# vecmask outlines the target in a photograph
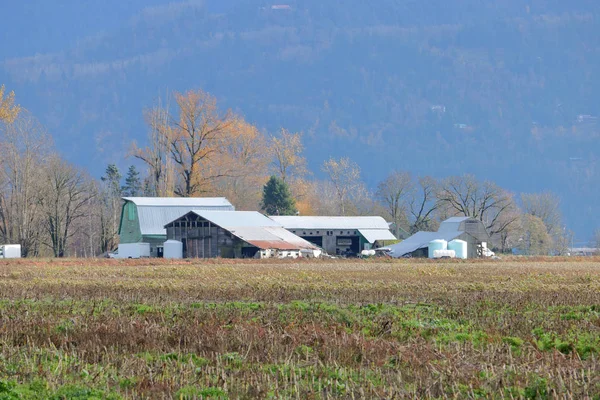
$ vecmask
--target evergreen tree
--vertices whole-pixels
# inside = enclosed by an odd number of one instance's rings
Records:
[[[139,196],[142,192],[143,186],[142,188],[142,183],[139,172],[136,170],[135,166],[131,165],[128,170],[127,175],[125,180],[125,184],[122,189],[124,196],[133,197]]]
[[[105,171],[105,175],[101,177],[101,180],[106,183],[107,188],[111,195],[115,196],[120,197],[121,193],[121,187],[120,183],[122,176],[118,168],[115,164],[109,164]]]
[[[292,196],[288,186],[282,179],[273,175],[265,185],[263,189],[262,209],[269,215],[294,215],[297,211],[295,205],[295,201]]]

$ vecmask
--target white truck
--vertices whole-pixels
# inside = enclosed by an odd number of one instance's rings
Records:
[[[119,244],[117,253],[116,253],[114,258],[127,259],[132,258],[139,258],[150,257],[150,243],[127,243],[125,244]]]
[[[0,245],[0,258],[21,258],[21,245],[19,244],[7,244],[3,245]]]

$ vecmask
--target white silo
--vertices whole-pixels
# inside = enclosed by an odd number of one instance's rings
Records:
[[[468,258],[467,247],[467,242],[459,239],[451,240],[448,244],[448,249],[450,250],[454,250],[456,255],[456,258],[466,259]]]
[[[429,242],[428,249],[428,257],[431,258],[435,258],[433,253],[437,250],[447,250],[447,241],[442,239],[436,239]]]

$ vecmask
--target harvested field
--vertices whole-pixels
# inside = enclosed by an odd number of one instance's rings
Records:
[[[498,261],[461,261],[431,262],[427,260],[237,261],[223,260],[170,262],[159,260],[20,260],[0,263],[0,399],[169,398],[315,398],[600,398],[600,258],[548,259],[517,258]]]

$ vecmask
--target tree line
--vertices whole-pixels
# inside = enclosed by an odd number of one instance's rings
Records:
[[[267,214],[292,215],[381,215],[391,222],[396,237],[403,238],[422,230],[436,230],[442,220],[452,216],[469,216],[483,221],[492,238],[492,246],[501,252],[517,248],[524,254],[564,254],[570,245],[571,234],[564,226],[557,197],[551,193],[514,194],[489,181],[482,181],[470,174],[439,179],[428,176],[417,177],[405,170],[394,170],[378,184],[375,190],[370,190],[361,178],[361,170],[356,162],[347,157],[327,159],[320,167],[321,180],[308,168],[301,134],[282,129],[275,134],[264,133],[237,113],[219,110],[215,97],[201,90],[171,93],[143,112],[148,128],[147,146],[132,143],[129,156],[145,169],[140,171],[132,164],[124,175],[115,164],[109,164],[99,181],[85,171],[65,161],[52,146],[52,138],[29,112],[14,103],[14,92],[6,95],[3,86],[0,92],[1,145],[0,162],[2,191],[0,201],[0,238],[5,243],[21,243],[24,256],[95,256],[114,249],[118,243],[118,228],[123,196],[180,197],[225,196],[240,210],[261,210]]]

